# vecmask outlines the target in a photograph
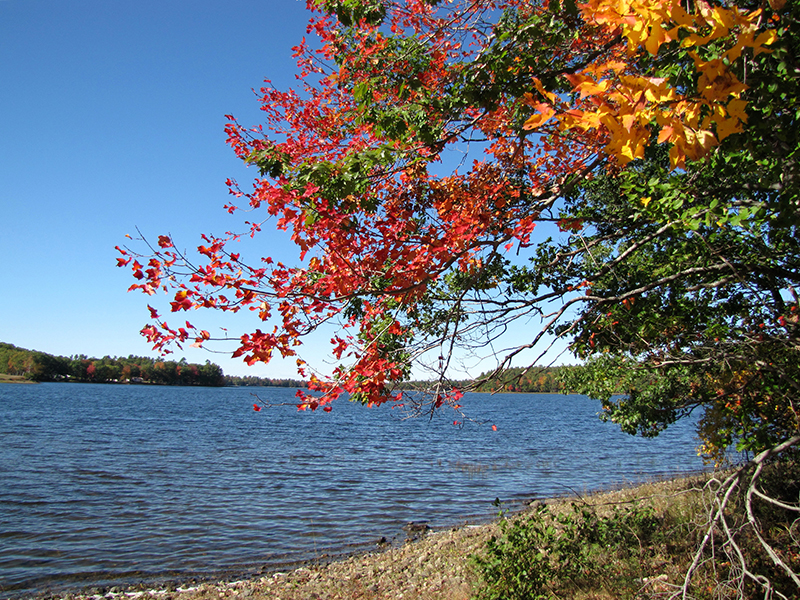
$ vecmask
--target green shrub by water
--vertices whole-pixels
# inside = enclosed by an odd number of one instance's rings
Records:
[[[745,499],[753,470],[745,469],[727,497],[724,522],[715,519],[728,473],[687,480],[676,488],[660,489],[651,496],[626,496],[624,490],[612,501],[598,501],[594,505],[563,502],[537,508],[528,513],[499,520],[500,534],[489,539],[483,551],[471,559],[479,583],[474,595],[475,600],[611,599],[660,598],[686,594],[694,600],[773,598],[800,598],[800,586],[797,582],[800,565],[800,464],[793,457],[771,463],[759,477],[755,487],[762,496],[753,499],[749,516]],[[758,537],[769,545],[784,566],[780,565],[766,552]]]
[[[473,557],[473,561],[481,576],[483,585],[475,596],[478,600],[536,600],[557,597],[572,597],[582,590],[612,589],[617,597],[633,597],[641,587],[644,568],[652,559],[663,541],[663,521],[655,515],[652,508],[637,506],[613,510],[608,516],[601,516],[592,508],[572,504],[568,510],[556,512],[544,506],[527,515],[500,521],[501,536],[492,538],[487,544],[485,555]]]

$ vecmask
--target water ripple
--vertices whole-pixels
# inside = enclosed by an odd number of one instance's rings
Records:
[[[11,596],[75,586],[120,585],[203,572],[255,571],[317,556],[366,548],[382,537],[402,537],[401,526],[410,521],[427,521],[438,527],[493,517],[495,498],[517,502],[700,469],[689,424],[680,424],[656,440],[635,439],[596,419],[597,404],[580,396],[514,395],[473,395],[465,402],[477,420],[496,423],[498,431],[471,423],[456,429],[447,418],[403,422],[390,412],[341,403],[331,414],[301,413],[287,406],[254,413],[249,390],[67,384],[43,384],[35,386],[0,386],[0,591]],[[293,401],[294,390],[269,388],[258,393],[276,403]]]

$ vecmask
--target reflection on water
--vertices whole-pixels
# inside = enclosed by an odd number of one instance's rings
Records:
[[[510,394],[466,396],[464,404],[476,420],[498,426],[470,424],[453,428],[451,418],[402,420],[389,409],[369,409],[340,402],[331,413],[309,413],[282,406],[255,413],[250,389],[176,388],[74,384],[43,384],[34,386],[0,385],[0,591],[7,595],[72,585],[110,585],[199,572],[252,571],[330,553],[368,548],[381,538],[405,537],[400,528],[409,521],[428,521],[434,528],[493,517],[495,497],[511,502],[593,489],[700,469],[691,424],[680,424],[655,440],[634,439],[597,420],[598,404],[580,396]],[[292,402],[295,390],[266,388],[257,393],[273,402]]]

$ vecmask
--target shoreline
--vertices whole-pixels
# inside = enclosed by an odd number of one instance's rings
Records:
[[[410,533],[401,545],[387,544],[372,550],[338,554],[325,554],[308,561],[288,562],[286,570],[257,573],[208,573],[164,578],[162,582],[152,581],[132,585],[86,586],[25,593],[0,597],[22,600],[208,600],[220,598],[304,600],[308,599],[353,600],[403,599],[408,600],[463,600],[470,597],[477,580],[470,567],[468,557],[482,550],[487,540],[498,532],[498,518],[488,522]],[[531,505],[566,506],[574,502],[600,507],[628,503],[636,499],[661,497],[682,492],[708,479],[714,471],[690,473],[638,484],[622,484],[609,489],[569,495],[526,503],[523,508],[510,514],[525,513]]]
[[[34,384],[39,382],[27,379],[23,376],[19,375],[9,375],[4,373],[0,375],[0,383],[21,384]]]

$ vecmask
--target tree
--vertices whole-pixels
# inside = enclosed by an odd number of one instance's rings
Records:
[[[225,377],[222,368],[218,365],[214,364],[207,360],[204,365],[200,365],[198,368],[197,384],[205,386],[221,386],[225,385]]]
[[[574,292],[598,287],[618,263],[640,259],[645,249],[623,253],[608,233],[635,215],[652,236],[665,227],[675,236],[719,223],[733,237],[769,221],[762,199],[705,195],[691,204],[692,191],[680,187],[688,180],[699,190],[719,165],[725,164],[733,187],[742,169],[767,159],[765,186],[786,180],[779,163],[791,155],[792,137],[780,156],[743,156],[734,152],[747,139],[756,144],[776,121],[795,119],[791,108],[781,109],[771,88],[779,84],[790,107],[794,97],[793,3],[778,11],[747,4],[714,6],[699,1],[689,12],[678,2],[593,2],[579,7],[573,2],[402,2],[332,1],[309,4],[318,45],[304,40],[296,49],[301,90],[278,91],[267,82],[260,92],[266,124],[248,129],[229,118],[229,142],[239,156],[262,173],[250,192],[229,181],[236,203],[265,216],[247,223],[255,236],[267,220],[290,232],[299,249],[300,266],[287,266],[266,257],[251,265],[227,247],[238,236],[204,237],[199,264],[177,250],[170,236],[160,236],[148,256],[121,247],[120,264],[132,267],[137,289],[151,295],[162,288],[174,294],[171,312],[205,308],[227,311],[252,310],[261,321],[278,320],[272,328],[243,334],[234,353],[250,364],[269,360],[274,352],[298,357],[298,373],[323,394],[306,402],[311,408],[326,404],[343,393],[372,405],[392,399],[393,386],[407,377],[413,362],[429,356],[445,391],[453,349],[484,346],[517,319],[543,313],[548,301],[565,302],[529,345],[540,344],[545,332],[587,335],[598,307],[620,306],[636,294],[619,291],[611,298]],[[589,239],[604,244],[606,267],[562,270],[558,243],[534,244],[534,227],[555,222],[568,237],[564,244]],[[342,331],[331,339],[333,356],[346,362],[321,382],[297,353],[304,337],[330,321],[338,321]],[[173,343],[206,344],[211,335],[193,326],[171,327],[150,307],[154,323],[142,331],[161,350]],[[573,263],[585,265],[590,252],[572,249]],[[524,254],[534,254],[535,268],[520,264]],[[790,219],[790,200],[783,199],[782,219]],[[519,347],[502,356],[501,365],[509,365]],[[449,169],[457,151],[461,165]],[[575,349],[587,355],[578,336]]]
[[[65,357],[51,355],[40,352],[36,352],[33,356],[33,365],[31,370],[27,375],[32,379],[38,381],[50,381],[66,379],[70,375],[71,367],[70,360]]]
[[[148,250],[120,248],[119,265],[132,267],[136,288],[150,295],[167,290],[172,313],[204,308],[226,311],[251,310],[266,326],[240,336],[235,354],[250,364],[269,361],[275,352],[297,358],[298,372],[319,395],[301,395],[300,408],[326,406],[342,394],[370,405],[402,400],[397,391],[415,363],[424,363],[438,376],[420,409],[458,404],[461,392],[450,386],[453,360],[460,353],[493,346],[514,323],[539,316],[543,324],[526,343],[497,354],[497,369],[483,379],[495,379],[528,349],[544,356],[550,335],[566,339],[586,366],[569,370],[565,383],[602,400],[606,416],[630,432],[653,435],[692,410],[704,410],[700,430],[706,454],[717,460],[731,443],[760,456],[786,455],[800,440],[797,410],[800,304],[795,290],[799,277],[798,104],[800,3],[780,0],[712,3],[644,0],[528,1],[324,0],[310,3],[312,40],[297,45],[299,90],[280,91],[267,81],[260,92],[265,124],[249,129],[230,117],[227,139],[237,155],[261,173],[249,191],[229,181],[236,206],[252,212],[245,235],[257,236],[267,222],[291,233],[300,255],[294,267],[263,257],[252,263],[228,248],[237,235],[204,236],[198,259],[180,252],[170,236],[161,236]],[[304,337],[331,322],[341,327],[331,340],[333,356],[343,363],[324,379],[311,372],[299,353]],[[156,348],[212,342],[209,332],[189,324],[171,326],[150,306],[153,323],[142,330]]]

